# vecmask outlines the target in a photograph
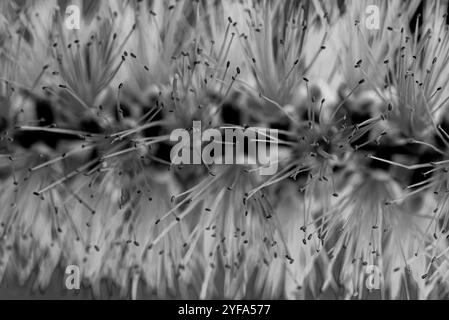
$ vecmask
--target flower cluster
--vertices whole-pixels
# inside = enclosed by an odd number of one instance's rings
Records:
[[[69,265],[79,266],[84,290],[90,289],[94,297],[106,298],[110,288],[116,288],[122,298],[173,298],[286,299],[341,298],[429,299],[449,296],[449,120],[446,114],[449,104],[449,26],[446,1],[354,0],[332,1],[215,0],[74,1],[80,9],[79,29],[68,28],[66,10],[71,1],[43,1],[4,1],[0,5],[0,284],[10,277],[22,285],[31,280],[33,289],[47,290],[55,274]],[[174,164],[170,159],[172,130],[182,129],[193,134],[193,122],[201,121],[201,130],[235,128],[242,134],[249,128],[277,130],[277,172],[269,177],[258,173],[265,167],[255,164]],[[366,28],[368,6],[377,8],[378,28]]]

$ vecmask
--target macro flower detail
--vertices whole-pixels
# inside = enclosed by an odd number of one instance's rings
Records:
[[[449,18],[447,1],[399,0],[286,1],[264,0],[88,1],[38,0],[0,2],[0,296],[45,297],[64,295],[69,298],[124,299],[447,299],[449,290],[449,131],[448,104]],[[80,285],[74,290],[64,285],[67,265],[79,271]],[[79,29],[67,27],[67,7],[79,7]],[[368,28],[372,13],[379,15],[378,25]]]

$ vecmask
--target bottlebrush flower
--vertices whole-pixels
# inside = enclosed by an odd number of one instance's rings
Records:
[[[209,299],[268,299],[349,298],[420,299],[443,298],[448,295],[448,159],[449,129],[445,115],[448,99],[447,83],[448,37],[446,2],[346,1],[324,3],[320,1],[156,1],[76,1],[81,10],[81,29],[71,31],[64,23],[67,1],[2,3],[0,17],[0,243],[0,291],[5,281],[31,282],[34,290],[47,291],[54,283],[55,275],[69,265],[80,267],[81,289],[96,298]],[[250,130],[260,131],[274,129],[257,142],[270,142],[269,154],[275,153],[277,171],[268,176],[259,174],[268,164],[254,160],[248,147],[234,157],[235,163],[174,163],[171,158],[173,149],[190,153],[213,146],[221,149],[221,157]],[[193,137],[209,129],[237,131],[236,141],[193,141]],[[369,4],[379,8],[379,28],[371,31],[365,23]],[[170,136],[176,129],[184,129],[190,143],[179,149]],[[201,132],[194,126],[201,120]]]
[[[329,266],[328,281],[333,281],[333,268],[338,268],[339,276],[335,279],[339,285],[344,286],[349,297],[356,294],[360,299],[368,294],[366,282],[370,280],[370,272],[376,271],[377,285],[382,298],[411,298],[411,295],[426,297],[430,290],[426,286],[425,276],[433,262],[432,256],[435,252],[435,239],[424,231],[432,225],[438,229],[438,225],[431,221],[427,222],[425,211],[429,206],[421,199],[414,199],[404,203],[400,202],[393,204],[387,199],[403,197],[403,193],[395,181],[388,181],[387,175],[374,171],[372,175],[363,177],[359,176],[353,177],[360,182],[354,182],[354,190],[350,186],[342,200],[326,214],[326,239],[335,237],[328,249],[332,261]]]
[[[350,89],[357,85],[360,78],[364,78],[369,82],[374,82],[378,88],[384,80],[388,72],[385,68],[380,67],[390,54],[399,48],[397,42],[401,36],[396,32],[392,32],[392,28],[398,30],[406,24],[411,19],[419,4],[419,1],[412,1],[406,4],[400,1],[350,1],[345,3],[343,13],[344,19],[340,19],[336,21],[333,32],[329,37],[329,46],[341,51],[343,54],[339,56],[341,72],[334,71],[334,75],[339,79],[337,83],[343,83],[344,86]],[[378,9],[379,21],[379,26],[374,26],[374,29],[369,29],[365,26],[368,16],[366,12],[370,5]]]
[[[294,98],[298,98],[294,92],[299,89],[304,77],[321,51],[325,49],[325,34],[313,57],[306,57],[304,48],[306,44],[310,40],[308,31],[310,27],[309,20],[313,20],[315,13],[312,9],[313,5],[307,1],[303,3],[291,3],[286,6],[272,1],[264,1],[259,5],[248,9],[248,34],[239,32],[243,48],[247,58],[247,64],[255,83],[255,88],[245,86],[245,90],[250,90],[250,94],[263,99],[256,102],[263,106],[262,112],[265,118],[280,117],[278,109],[293,103]],[[236,30],[240,30],[237,25]]]
[[[288,259],[288,254],[279,229],[279,223],[273,215],[273,209],[263,193],[249,200],[246,193],[257,183],[257,177],[238,166],[218,166],[208,177],[186,192],[174,197],[177,204],[161,218],[161,222],[166,220],[170,222],[167,228],[163,231],[151,242],[152,247],[162,241],[167,233],[181,222],[186,223],[190,229],[185,253],[180,265],[181,278],[184,273],[190,275],[197,272],[202,275],[197,294],[199,298],[207,298],[220,297],[236,298],[251,297],[257,293],[258,284],[253,287],[247,281],[253,275],[265,274],[267,266],[276,259]],[[201,252],[201,265],[200,270],[194,269],[199,267],[192,260]],[[266,292],[268,297],[275,297],[276,294]]]

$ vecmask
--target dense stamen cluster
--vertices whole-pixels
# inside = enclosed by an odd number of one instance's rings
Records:
[[[430,298],[447,296],[449,251],[449,121],[445,115],[449,102],[448,78],[449,40],[447,5],[442,1],[340,1],[336,2],[255,0],[233,1],[115,1],[83,2],[80,31],[66,28],[63,1],[43,6],[40,1],[19,6],[16,2],[0,3],[0,250],[0,286],[11,277],[24,284],[32,279],[33,289],[48,289],[54,275],[68,265],[79,265],[84,288],[90,287],[95,297],[104,297],[106,290],[111,296],[165,298],[364,298],[374,295],[384,298]],[[191,124],[201,122],[200,130],[234,130],[243,136],[246,130],[277,129],[276,138],[269,133],[263,139],[277,145],[276,171],[271,177],[259,174],[264,165],[258,164],[172,164],[172,131],[184,128],[192,140],[196,134]],[[380,13],[380,26],[367,30],[365,7],[375,4]],[[378,273],[378,287],[367,285],[372,269]],[[193,142],[189,151],[201,150],[201,142]],[[223,149],[230,142],[219,141]],[[249,157],[247,149],[240,157]]]

